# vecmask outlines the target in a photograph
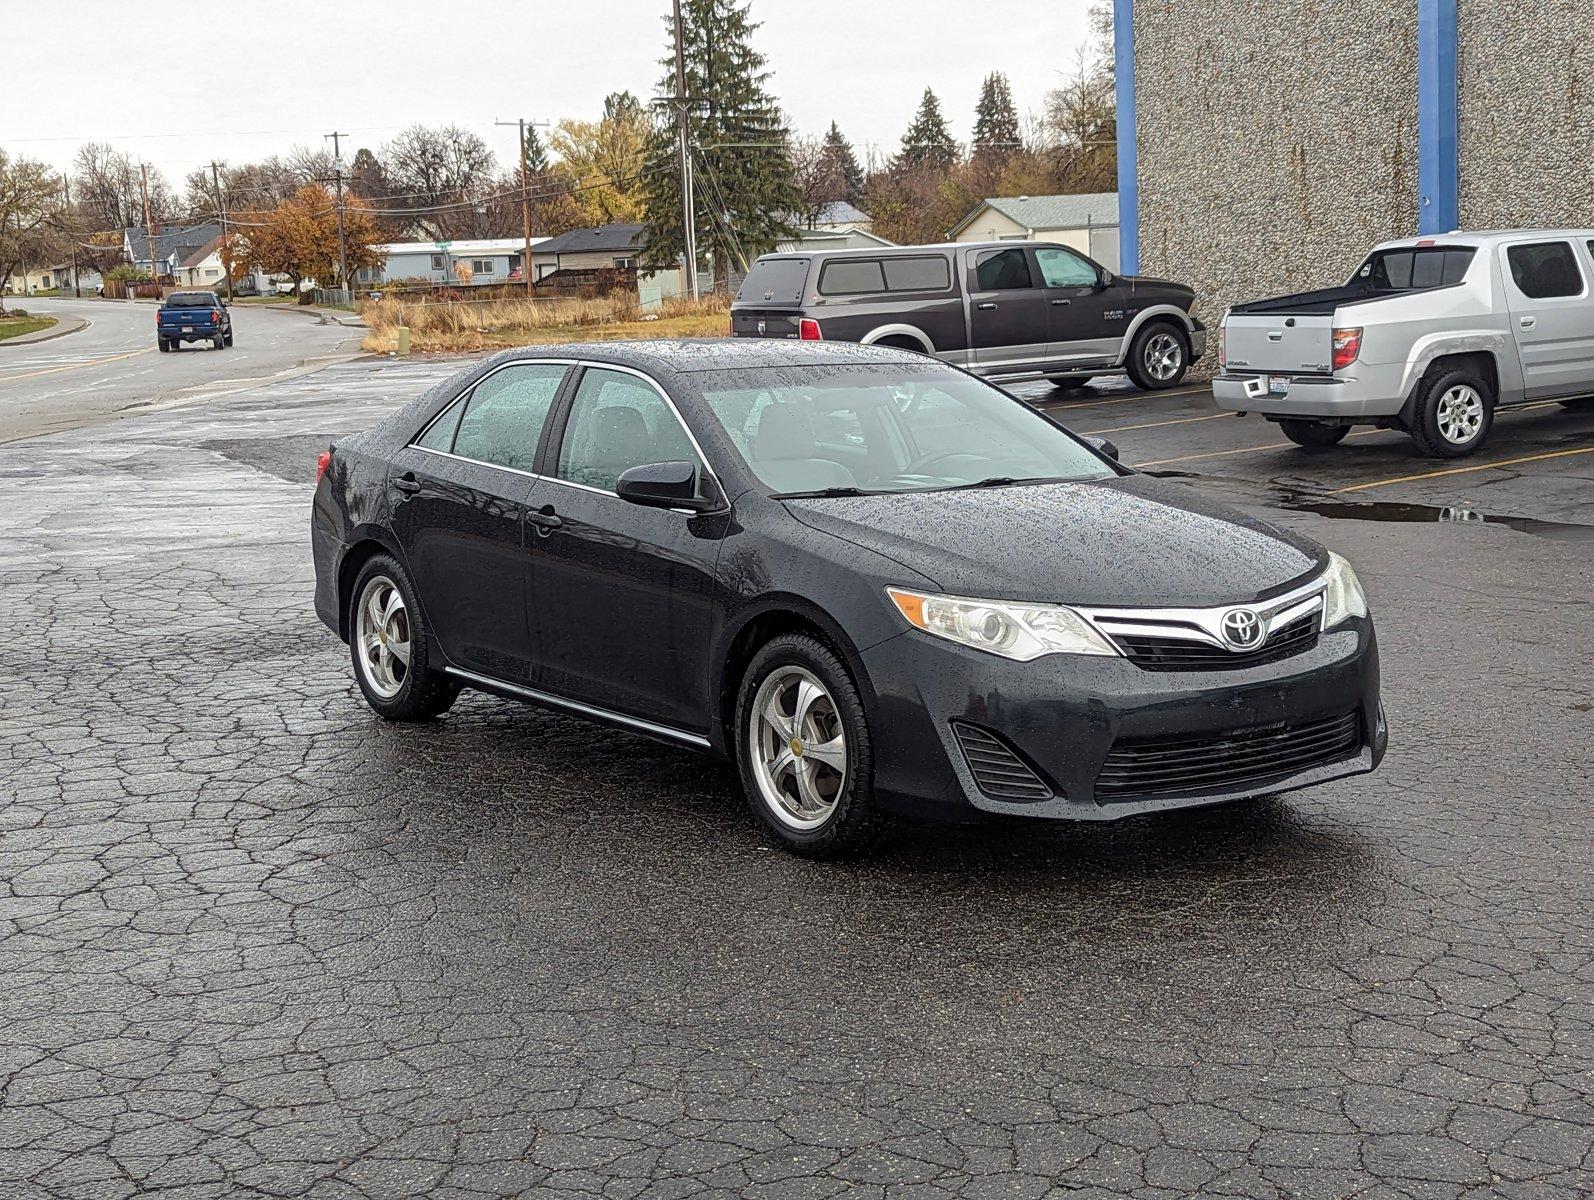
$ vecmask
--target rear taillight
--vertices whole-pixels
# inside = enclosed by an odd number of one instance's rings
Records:
[[[318,456],[316,470],[316,482],[318,485],[330,466],[333,458],[333,453],[330,449],[323,452]]]
[[[221,317],[219,310],[212,310],[210,316],[213,323],[219,324]]]
[[[812,341],[823,340],[817,320],[809,318],[799,318],[799,340]]]
[[[1218,331],[1217,342],[1217,356],[1218,366],[1220,370],[1226,367],[1227,358],[1226,349],[1226,326],[1220,326]]]
[[[1335,328],[1332,335],[1333,355],[1333,370],[1338,371],[1351,365],[1358,358],[1363,328]]]

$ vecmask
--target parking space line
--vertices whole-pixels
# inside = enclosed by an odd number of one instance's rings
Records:
[[[1134,468],[1140,468],[1262,451],[1290,447],[1297,444],[1287,440],[1263,445],[1250,446],[1131,464]],[[1361,430],[1352,430],[1346,438],[1370,435],[1389,431],[1377,428],[1369,428]]]
[[[1491,462],[1474,464],[1366,482],[1335,489],[1334,492],[1353,492],[1402,483],[1505,467],[1519,464],[1594,453],[1594,445],[1575,449],[1561,450]]]
[[[1106,399],[1073,402],[1064,404],[1042,401],[1034,401],[1039,405],[1045,405],[1049,410],[1059,411],[1116,404],[1137,400],[1175,397],[1200,394],[1208,390],[1206,384],[1196,387],[1149,392],[1137,391],[1127,395]]]
[[[1238,415],[1228,411],[1224,411],[1200,416],[1179,418],[1161,421],[1113,427],[1096,430],[1084,431],[1087,436],[1154,428],[1172,425],[1205,421],[1222,417],[1233,417]]]

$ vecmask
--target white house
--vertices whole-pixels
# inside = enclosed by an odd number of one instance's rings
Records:
[[[1092,193],[1084,194],[986,198],[950,232],[950,240],[966,243],[1000,240],[1046,240],[1073,247],[1113,271],[1119,270],[1117,193]]]
[[[399,280],[423,279],[438,285],[477,286],[519,281],[525,242],[522,237],[509,238],[403,242],[378,245],[374,248],[386,256],[383,267],[358,270],[355,278],[358,284],[369,286]],[[534,258],[539,244],[547,242],[548,238],[532,238]]]
[[[220,237],[221,229],[217,222],[187,226],[172,226],[161,229],[154,237],[153,257],[151,251],[151,241],[143,227],[134,227],[124,230],[123,252],[128,261],[144,271],[151,271],[153,258],[153,274],[159,277],[169,276],[182,281],[178,274],[184,262],[196,251]]]
[[[850,249],[891,246],[896,244],[872,232],[872,216],[846,201],[836,201],[824,206],[811,222],[792,215],[787,218],[799,229],[795,235],[777,241],[776,250],[782,252],[809,250]]]

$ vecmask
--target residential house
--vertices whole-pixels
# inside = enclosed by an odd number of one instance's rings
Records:
[[[30,295],[60,287],[60,268],[52,267],[25,268],[21,274],[6,277],[2,291],[9,295]]]
[[[176,273],[178,284],[183,287],[224,290],[226,285],[226,274],[220,253],[220,237],[218,236],[192,251],[180,264]]]
[[[91,266],[82,263],[76,266],[69,260],[54,265],[47,269],[47,273],[54,279],[54,285],[64,294],[79,291],[92,295],[102,287],[103,281],[99,272]]]
[[[524,254],[524,237],[509,238],[403,242],[378,245],[374,248],[385,255],[384,266],[359,270],[354,278],[359,286],[376,286],[390,281],[422,279],[439,285],[480,286],[521,280],[521,261]],[[539,245],[550,239],[532,238],[533,256],[537,258]]]
[[[837,201],[824,205],[810,221],[789,214],[787,219],[797,227],[797,232],[777,242],[776,251],[781,252],[820,250],[857,249],[896,245],[889,240],[872,233],[872,216],[846,201]]]
[[[600,226],[575,229],[548,239],[533,248],[533,260],[536,279],[541,279],[556,271],[567,270],[587,271],[610,268],[635,268],[642,249],[643,224],[616,223]]]
[[[179,272],[184,262],[198,250],[219,238],[222,229],[218,223],[211,222],[194,225],[159,228],[153,240],[153,255],[151,248],[151,240],[142,226],[124,230],[123,252],[128,261],[141,270],[152,273],[158,277],[179,280]]]
[[[950,240],[966,243],[999,240],[1045,240],[1073,247],[1113,271],[1119,270],[1118,196],[1114,193],[1100,193],[986,198],[950,232]]]

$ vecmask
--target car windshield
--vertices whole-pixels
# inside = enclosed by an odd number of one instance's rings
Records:
[[[183,308],[214,307],[217,302],[214,293],[206,292],[173,292],[165,299],[164,306],[170,308]]]
[[[900,365],[786,367],[707,372],[693,378],[699,393],[757,478],[777,496],[923,491],[974,486],[1005,486],[1023,482],[1111,478],[1116,474],[1102,459],[1031,408],[986,383],[951,370]]]

